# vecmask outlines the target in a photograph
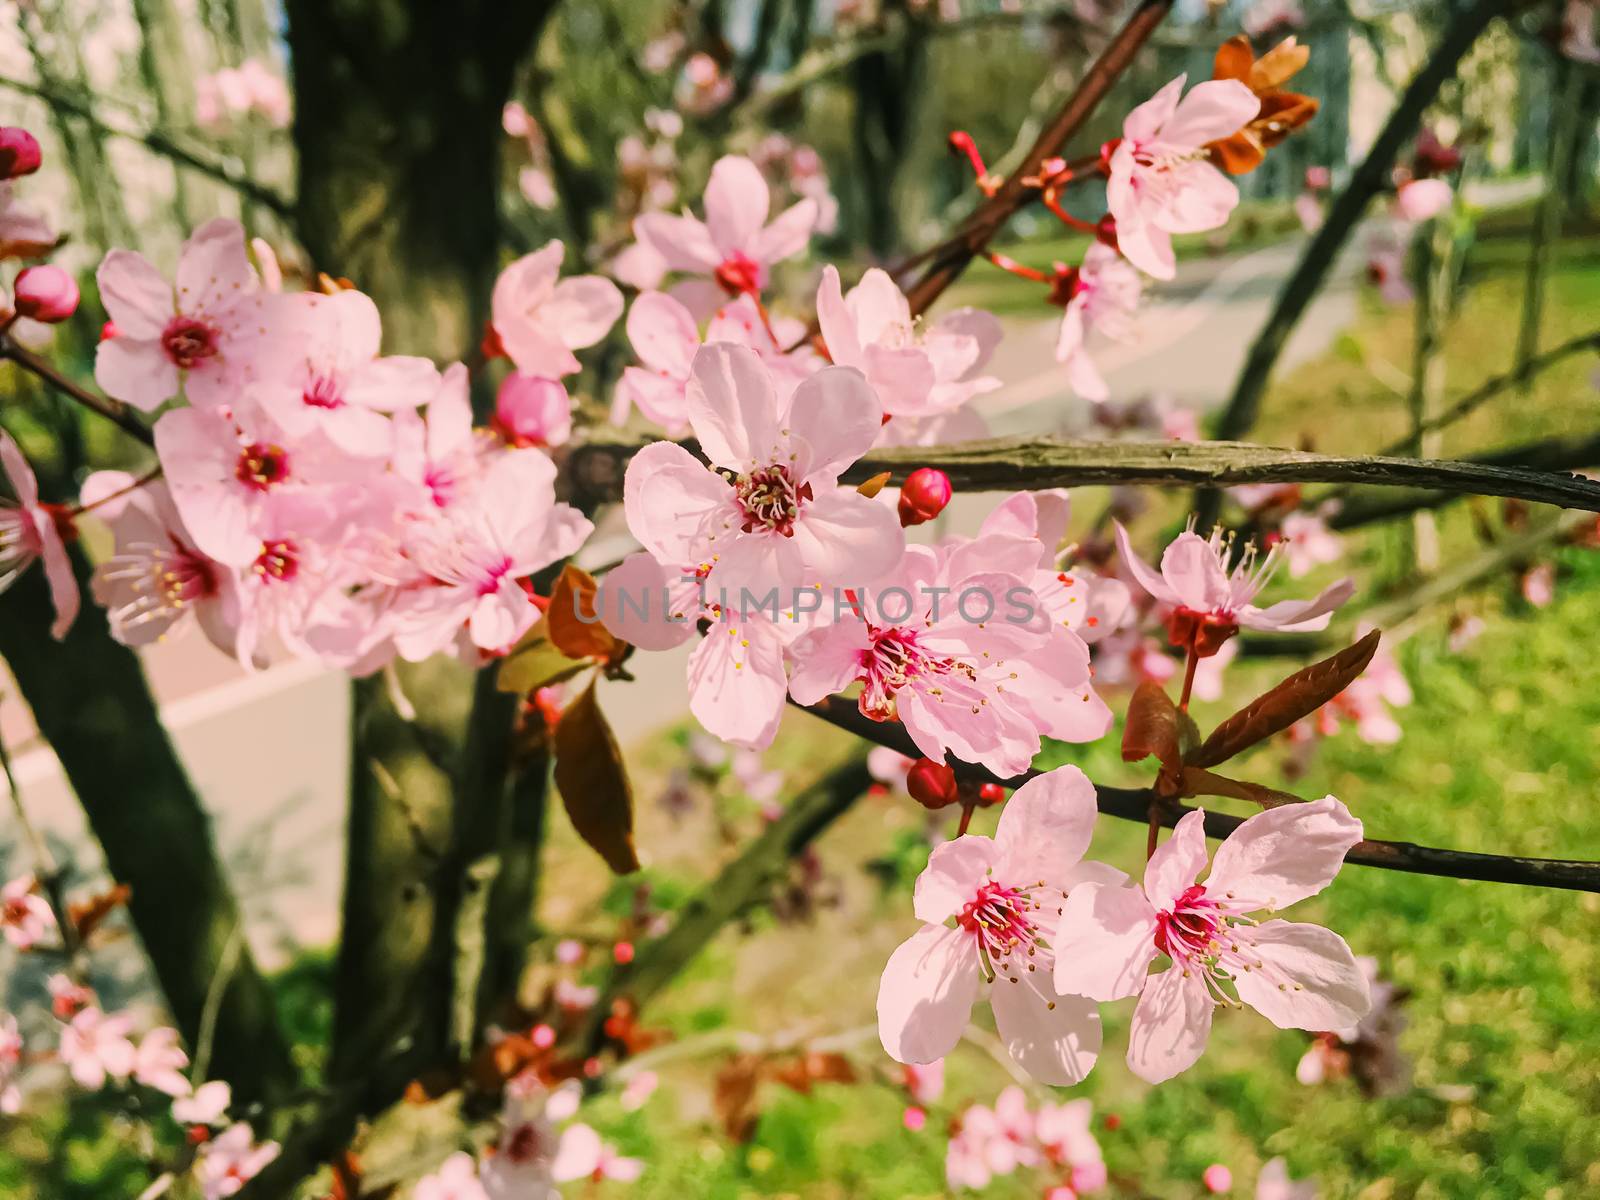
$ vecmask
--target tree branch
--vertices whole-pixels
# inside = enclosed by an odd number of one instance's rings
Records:
[[[957,489],[985,491],[1116,484],[1229,486],[1265,482],[1340,483],[1439,490],[1444,495],[1477,494],[1509,497],[1600,512],[1600,484],[1575,476],[1517,466],[1514,457],[1464,460],[1417,460],[1376,456],[1333,456],[1240,443],[1110,442],[1045,437],[1000,439],[933,447],[901,447],[871,451],[844,474],[844,482],[861,482],[887,470],[896,484],[918,467],[933,467],[944,471]],[[588,500],[619,500],[625,463],[638,445],[596,442],[574,449],[567,463],[567,480],[575,495]],[[1511,456],[1543,446],[1536,444],[1506,453]]]
[[[1475,853],[1422,846],[1411,843],[1368,839],[1357,844],[1346,856],[1345,862],[1383,869],[1445,877],[1600,892],[1600,862],[1540,859]],[[921,754],[900,724],[875,722],[861,714],[855,704],[836,696],[803,709],[840,728],[914,758]],[[1099,812],[1144,824],[1149,822],[1154,793],[1148,789],[1115,788],[1096,785]],[[1031,770],[1012,779],[1003,779],[982,767],[958,762],[951,763],[959,777],[1016,787],[1042,772]],[[1208,810],[1204,816],[1207,836],[1222,839],[1239,826],[1244,818]],[[1169,827],[1192,809],[1177,803],[1162,803],[1160,821]]]
[[[0,331],[0,360],[10,360],[20,368],[33,374],[86,408],[110,420],[146,446],[154,446],[153,433],[128,405],[88,390],[72,381],[54,367],[48,360],[19,344],[6,333]]]

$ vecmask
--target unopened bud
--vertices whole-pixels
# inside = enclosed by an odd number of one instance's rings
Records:
[[[908,769],[906,780],[906,789],[913,799],[929,810],[937,810],[955,803],[958,797],[958,786],[953,769],[947,765],[922,757]]]
[[[19,127],[0,127],[0,181],[13,179],[33,173],[39,169],[42,159],[41,149],[36,138],[26,130]]]
[[[902,486],[898,506],[899,519],[904,527],[922,524],[938,516],[950,501],[953,491],[949,478],[944,472],[933,468],[922,468],[911,473]]]
[[[1099,242],[1114,249],[1118,248],[1116,220],[1112,214],[1108,213],[1096,224],[1096,237]]]
[[[981,785],[978,791],[978,802],[981,807],[992,807],[1004,802],[1007,797],[1006,789],[997,783],[989,782]]]
[[[494,428],[507,443],[518,448],[554,446],[564,444],[571,436],[571,400],[565,388],[558,380],[514,372],[506,377],[497,393]]]
[[[14,286],[14,305],[18,315],[46,323],[57,323],[65,320],[73,314],[79,304],[79,289],[71,274],[53,264],[25,268],[17,277]]]

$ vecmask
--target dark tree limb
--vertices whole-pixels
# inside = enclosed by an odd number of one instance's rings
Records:
[[[111,421],[144,445],[154,447],[153,434],[132,408],[125,404],[78,385],[55,368],[48,360],[15,342],[9,335],[0,331],[0,360],[10,360],[20,368],[38,377],[82,406]]]
[[[1540,859],[1475,853],[1421,846],[1412,843],[1367,839],[1357,844],[1346,856],[1346,863],[1435,876],[1595,892],[1600,892],[1600,862]],[[875,722],[861,714],[854,703],[836,696],[804,710],[839,728],[912,757],[921,755],[900,724]],[[1148,789],[1115,788],[1096,785],[1098,808],[1103,813],[1144,824],[1149,822],[1154,793]],[[1033,770],[1006,780],[981,767],[957,762],[952,764],[960,777],[1017,787],[1041,772]],[[1226,813],[1206,811],[1205,826],[1208,837],[1224,838],[1241,824],[1243,819]],[[1177,803],[1164,802],[1159,807],[1161,823],[1170,826],[1192,809]]]

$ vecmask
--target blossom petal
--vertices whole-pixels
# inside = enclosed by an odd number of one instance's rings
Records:
[[[121,337],[144,340],[157,338],[174,314],[173,289],[159,271],[141,255],[130,250],[111,250],[103,259],[95,275],[102,303]]]
[[[1154,138],[1176,111],[1188,76],[1183,74],[1170,81],[1150,98],[1130,111],[1124,120],[1123,137],[1128,142],[1148,141]]]
[[[846,305],[839,274],[835,266],[828,264],[824,269],[815,300],[818,324],[832,362],[838,365],[859,367],[862,360],[862,344],[857,332],[855,316]]]
[[[1108,1002],[1138,994],[1145,984],[1148,969],[1157,952],[1154,940],[1157,929],[1156,912],[1138,887],[1089,882],[1070,887],[1058,924],[1054,945],[1056,958],[1054,980],[1058,993],[1083,995],[1097,1001]]]
[[[693,358],[686,395],[689,419],[704,452],[713,464],[733,470],[745,470],[778,451],[780,444],[776,395],[767,369],[756,354],[746,347],[729,343],[715,343],[701,347]]]
[[[681,303],[662,292],[651,291],[638,295],[629,311],[626,324],[626,332],[637,356],[646,367],[679,380],[687,378],[694,353],[701,343],[694,318]]]
[[[1157,601],[1171,605],[1183,603],[1163,577],[1132,549],[1125,529],[1119,521],[1114,522],[1118,549],[1122,561],[1139,585]]]
[[[1321,892],[1337,874],[1349,849],[1363,838],[1363,826],[1338,799],[1330,795],[1309,803],[1289,804],[1257,813],[1243,822],[1218,848],[1205,886],[1209,894],[1231,896],[1269,910],[1281,909]]]
[[[1179,101],[1173,114],[1161,127],[1160,140],[1188,147],[1199,147],[1209,142],[1226,138],[1239,130],[1260,112],[1260,101],[1248,86],[1237,80],[1224,79],[1199,82]]]
[[[864,376],[852,367],[825,367],[800,383],[790,401],[787,419],[789,426],[812,452],[806,473],[812,480],[820,475],[830,482],[871,447],[882,427],[883,406]]]
[[[39,535],[41,560],[55,612],[55,618],[51,627],[51,634],[58,641],[64,638],[79,614],[81,602],[80,591],[71,559],[53,520],[47,513],[36,525]]]
[[[939,925],[954,916],[973,899],[986,881],[988,872],[996,863],[999,852],[996,843],[988,837],[969,834],[941,843],[930,853],[927,865],[917,878],[914,889],[914,915],[927,924]]]
[[[1187,814],[1178,821],[1170,838],[1158,847],[1147,863],[1144,880],[1144,890],[1152,905],[1159,911],[1170,910],[1180,895],[1189,888],[1206,865],[1207,855],[1203,811],[1197,809]]]
[[[761,264],[771,264],[788,258],[804,249],[808,243],[819,216],[819,207],[814,199],[803,198],[788,208],[757,234],[749,248],[752,256]]]
[[[794,664],[789,683],[790,694],[798,704],[810,705],[841,691],[857,678],[861,668],[862,655],[869,645],[870,639],[865,623],[853,620],[842,620],[805,633],[790,646],[790,656]]]
[[[1150,1083],[1164,1082],[1192,1066],[1202,1054],[1208,1039],[1213,1017],[1213,1002],[1201,977],[1176,965],[1152,977],[1143,989],[1130,1025],[1127,1064],[1134,1074]]]
[[[190,236],[181,250],[176,275],[177,307],[185,313],[215,313],[232,307],[241,297],[258,289],[258,282],[249,261],[242,224],[234,220],[219,217],[205,223]]]
[[[1231,596],[1229,579],[1216,551],[1209,542],[1191,531],[1184,531],[1164,551],[1161,562],[1161,574],[1183,605],[1200,613],[1222,608],[1229,603]]]
[[[690,565],[698,562],[705,553],[714,515],[731,500],[729,486],[679,445],[669,442],[654,442],[641,449],[629,463],[624,480],[624,509],[630,532],[642,545],[665,563]]]
[[[698,610],[685,610],[680,618],[675,604],[677,579],[669,578],[667,569],[648,552],[639,552],[628,556],[601,579],[596,599],[596,612],[612,634],[646,651],[662,651],[678,646],[694,632],[692,618]]]
[[[688,670],[691,712],[707,730],[726,741],[751,749],[764,749],[772,743],[784,712],[787,681],[783,669],[783,643],[769,623],[757,618],[715,624],[691,653]]]
[[[749,253],[754,237],[766,222],[770,204],[769,188],[759,168],[747,157],[727,154],[714,164],[704,195],[705,223],[712,241],[724,260],[739,252]]]
[[[1345,578],[1331,584],[1315,597],[1307,601],[1282,601],[1262,609],[1250,606],[1240,609],[1238,616],[1241,626],[1255,629],[1292,632],[1322,630],[1328,625],[1332,612],[1342,605],[1354,593],[1355,585],[1353,579]]]
[[[558,333],[560,339],[570,350],[592,346],[605,337],[622,313],[624,301],[620,290],[609,280],[597,275],[586,275],[564,279],[557,283],[549,300],[541,309],[541,315]]]
[[[793,545],[797,548],[805,569],[804,582],[826,581],[845,586],[868,584],[892,569],[899,561],[904,548],[904,533],[893,510],[850,489],[836,488],[823,491],[804,506],[794,528]],[[788,581],[771,581],[785,587]]]
[[[36,476],[29,462],[12,436],[5,429],[0,429],[0,464],[20,506],[25,509],[37,508],[39,498]]]
[[[1065,765],[1035,777],[1016,790],[1002,810],[995,839],[999,852],[999,866],[1005,878],[1020,883],[1043,883],[1057,887],[1068,869],[1082,859],[1091,841],[1097,815],[1095,787],[1076,765]]]
[[[648,213],[636,217],[633,224],[635,235],[664,261],[670,270],[685,272],[704,273],[714,271],[722,258],[705,224],[693,216],[662,213]]]
[[[1262,923],[1241,938],[1263,963],[1265,968],[1239,972],[1235,980],[1239,997],[1280,1028],[1319,1031],[1344,1029],[1356,1025],[1372,1008],[1368,980],[1345,941],[1333,932],[1317,925],[1276,920]]]
[[[102,340],[97,347],[94,373],[96,382],[107,394],[144,412],[152,411],[177,393],[179,386],[179,369],[168,359],[155,340],[121,335]]]
[[[977,959],[964,932],[927,924],[898,947],[887,961],[880,983],[877,1006],[880,1040],[890,1057],[902,1063],[923,1064],[942,1058],[958,1044],[969,1019],[980,981]]]
[[[989,994],[998,1033],[1012,1058],[1035,1079],[1053,1086],[1071,1086],[1083,1080],[1093,1067],[1102,1044],[1102,1029],[1097,1004],[1080,996],[1056,996],[1039,972],[1023,972],[1015,978],[999,974]]]

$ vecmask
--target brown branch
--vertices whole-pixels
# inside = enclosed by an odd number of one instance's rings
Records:
[[[1460,461],[1326,455],[1240,443],[1112,442],[1043,437],[1002,439],[934,447],[902,447],[872,451],[844,474],[845,483],[858,483],[887,471],[896,483],[918,467],[933,467],[944,471],[958,490],[989,491],[1116,484],[1229,486],[1265,482],[1342,483],[1435,490],[1443,495],[1474,494],[1501,496],[1600,512],[1600,484],[1575,476],[1517,466],[1514,455],[1535,449],[1527,446],[1507,452],[1508,461],[1493,457]],[[567,481],[575,495],[591,502],[620,499],[623,469],[638,445],[594,442],[574,450],[566,465]]]
[[[1543,859],[1483,854],[1422,846],[1413,843],[1368,839],[1355,845],[1346,856],[1346,863],[1433,876],[1600,892],[1600,862]],[[914,758],[921,755],[900,724],[875,722],[861,715],[855,704],[836,696],[813,706],[797,706],[839,728]],[[1151,790],[1096,786],[1098,808],[1102,813],[1144,824],[1151,819],[1154,794]],[[981,782],[997,782],[1009,787],[1017,787],[1041,772],[1034,770],[1005,780],[982,767],[956,762],[952,765],[958,776]],[[1240,825],[1244,819],[1226,813],[1206,811],[1205,830],[1211,838],[1224,838]],[[1163,801],[1156,806],[1159,822],[1170,826],[1192,809],[1174,802]]]
[[[1068,140],[1080,130],[1171,9],[1173,0],[1144,0],[1083,77],[1082,82],[1042,132],[1017,169],[1010,174],[995,194],[976,208],[958,229],[932,252],[930,266],[907,294],[913,314],[925,312],[990,242],[1016,212],[1039,196],[1040,189],[1023,181],[1037,177],[1045,160],[1060,155]]]
[[[57,370],[49,361],[22,346],[7,334],[0,333],[0,359],[8,359],[24,370],[40,378],[81,405],[110,420],[146,446],[153,446],[153,433],[135,414],[133,409],[119,401],[92,392],[77,384]]]

